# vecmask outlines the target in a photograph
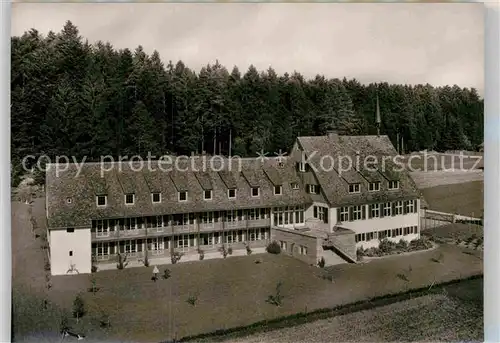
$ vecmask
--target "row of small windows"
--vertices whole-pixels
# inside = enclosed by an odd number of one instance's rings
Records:
[[[270,218],[270,208],[253,208],[255,209],[221,211],[197,213],[190,213],[170,215],[163,215],[144,217],[138,217],[114,219],[108,219],[92,220],[92,227],[91,231],[96,233],[97,237],[104,237],[108,236],[110,232],[117,230],[124,231],[132,231],[145,228],[154,229],[158,232],[162,232],[164,227],[174,225],[179,226],[184,226],[195,225],[195,220],[199,223],[209,227],[215,223],[222,222],[226,222],[229,227],[234,226],[239,222],[246,220],[261,220]]]
[[[98,195],[96,198],[96,202],[98,207],[103,207],[107,206],[107,195]],[[135,194],[129,193],[130,194],[125,194],[124,199],[126,205],[134,205],[135,201]],[[188,200],[188,191],[179,191],[178,194],[178,201],[183,202]],[[152,203],[161,203],[161,193],[152,193],[151,195]],[[260,197],[260,187],[251,187],[251,197]],[[204,200],[212,200],[213,196],[213,190],[204,190]],[[228,199],[236,199],[237,191],[236,189],[228,189]],[[274,186],[274,195],[282,195],[282,186]],[[298,183],[292,183],[291,186],[293,190],[299,189]],[[71,203],[71,198],[68,198],[68,203]],[[319,193],[319,185],[318,188]]]
[[[368,205],[368,218],[379,218],[400,215],[417,212],[417,200],[410,200],[406,201],[401,201],[372,204]],[[366,206],[362,205],[360,206],[356,206],[342,207],[337,209],[337,217],[339,222],[362,220],[366,219]]]
[[[297,249],[300,255],[307,255],[307,247],[299,244],[298,249]],[[280,241],[280,246],[281,250],[285,252],[289,252],[288,249],[288,242],[284,241]],[[295,245],[292,245],[291,249],[293,249],[292,247]],[[293,250],[292,253],[294,253]]]
[[[198,235],[192,234],[187,234],[171,236],[150,238],[148,239],[131,239],[114,242],[101,242],[92,244],[92,255],[98,260],[107,260],[109,256],[119,253],[134,256],[137,252],[142,252],[146,249],[156,255],[164,254],[164,251],[173,248],[184,251],[190,248],[207,247],[214,247],[223,242],[227,244],[243,242],[255,242],[269,239],[270,235],[270,228],[254,228],[256,229],[238,230],[234,230],[222,232],[203,233]]]
[[[355,183],[353,184],[349,184],[349,193],[359,193],[361,192],[361,188],[359,183]],[[369,191],[372,192],[376,191],[380,191],[380,182],[370,182],[369,185]],[[399,181],[389,181],[388,184],[388,189],[391,190],[395,190],[399,189]]]
[[[418,234],[418,226],[408,226],[410,227],[397,228],[385,230],[371,232],[358,234],[355,235],[355,239],[356,243],[361,242],[367,242],[378,239],[381,240],[387,238],[393,238],[401,236],[405,236],[413,234]]]

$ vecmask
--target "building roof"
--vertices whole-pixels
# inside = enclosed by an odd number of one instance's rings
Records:
[[[316,176],[327,201],[333,207],[362,204],[395,200],[412,199],[420,196],[419,190],[407,171],[398,165],[397,152],[387,136],[341,136],[334,134],[323,136],[299,137],[297,141],[299,149],[303,151],[313,171]],[[360,183],[360,193],[349,194],[349,184]],[[370,182],[380,182],[380,191],[370,192],[368,187]],[[399,181],[399,190],[388,190],[388,181]]]
[[[315,137],[298,137],[297,145],[309,160],[311,167],[306,173],[299,172],[296,164],[302,155],[294,150],[287,158],[238,158],[229,159],[221,156],[171,157],[169,161],[151,161],[142,165],[138,162],[107,163],[105,169],[98,163],[71,164],[67,170],[58,172],[55,164],[48,165],[46,180],[48,228],[82,227],[89,226],[92,219],[110,219],[115,218],[252,208],[307,205],[317,201],[328,203],[333,207],[418,198],[420,193],[407,171],[389,160],[398,154],[387,136],[344,136],[328,135]],[[304,184],[320,184],[321,194],[311,195],[306,192]],[[96,195],[107,195],[107,205],[101,209],[96,206]],[[361,193],[349,194],[349,183],[360,183]],[[368,192],[368,182],[380,182],[380,191]],[[135,194],[134,205],[125,205],[124,198],[127,193]],[[399,180],[399,190],[387,190],[389,180]],[[152,203],[151,193],[161,193],[161,203]],[[251,187],[260,187],[259,197],[251,197]],[[228,199],[228,189],[236,189],[236,199]],[[179,192],[187,192],[187,201],[179,202]],[[212,200],[204,200],[205,190],[212,190]],[[275,186],[282,186],[282,195],[274,195]],[[367,158],[379,159],[374,163],[362,165]],[[299,190],[292,189],[291,183],[299,183]],[[350,167],[348,158],[353,162],[362,161]],[[382,166],[382,157],[390,157]],[[330,160],[324,157],[332,156]]]
[[[281,165],[274,158],[264,161],[253,159],[230,160],[222,158],[212,166],[203,167],[200,163],[201,157],[194,157],[189,160],[179,161],[177,171],[168,170],[166,166],[154,161],[140,170],[140,165],[123,162],[110,165],[101,173],[101,163],[86,163],[80,166],[81,172],[74,163],[65,171],[57,173],[56,164],[49,165],[46,178],[48,226],[54,228],[89,226],[92,219],[99,219],[210,211],[281,206],[296,206],[310,203],[311,199],[302,186],[297,190],[292,189],[290,184],[298,180],[293,162],[289,161]],[[96,206],[96,195],[107,195],[107,206],[102,208]],[[135,205],[125,205],[124,196],[128,193],[135,193]],[[161,203],[153,204],[151,200],[151,193],[161,192]],[[187,191],[188,198],[187,202],[180,202],[177,194],[181,191]],[[282,195],[274,195],[274,181],[282,185]],[[251,187],[260,187],[259,197],[251,197]],[[227,189],[236,188],[236,199],[229,199]],[[204,200],[204,191],[212,189],[212,200]],[[72,199],[71,203],[66,202],[68,198]],[[272,175],[272,180],[266,175]]]

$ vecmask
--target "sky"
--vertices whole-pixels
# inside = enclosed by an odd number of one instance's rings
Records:
[[[108,41],[116,48],[128,48],[133,50],[141,44],[148,54],[157,49],[164,62],[182,60],[190,68],[196,70],[217,60],[230,70],[235,65],[244,73],[252,63],[261,71],[271,66],[278,74],[299,72],[309,79],[319,73],[330,78],[355,78],[364,83],[383,82],[406,84],[429,83],[436,86],[457,84],[462,87],[475,87],[482,95],[484,90],[484,11],[481,3],[412,3],[366,3],[362,4],[330,3],[272,4],[268,3],[208,4],[125,3],[119,4],[99,3],[14,3],[12,9],[12,36],[19,35],[34,27],[43,34],[60,31],[67,20],[71,20],[79,29],[82,36],[91,42]]]

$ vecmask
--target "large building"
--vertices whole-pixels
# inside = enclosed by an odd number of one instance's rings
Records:
[[[420,236],[420,193],[407,171],[395,162],[396,151],[387,136],[342,136],[332,132],[325,136],[298,137],[290,154],[282,158],[226,158],[218,156],[173,157],[169,160],[139,163],[89,163],[73,165],[64,171],[50,164],[46,179],[46,205],[51,268],[51,274],[90,273],[93,263],[100,269],[115,268],[118,255],[126,256],[131,263],[144,260],[146,254],[151,264],[169,263],[172,252],[183,252],[181,261],[198,260],[201,249],[206,258],[222,257],[221,246],[231,247],[234,255],[245,254],[247,245],[254,253],[263,252],[270,241],[277,241],[284,252],[313,265],[323,256],[328,264],[356,262],[356,248],[376,246],[382,238],[413,240]]]

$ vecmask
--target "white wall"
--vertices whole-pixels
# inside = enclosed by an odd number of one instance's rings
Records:
[[[65,230],[51,230],[50,235],[50,241],[51,275],[66,275],[72,264],[73,264],[80,274],[91,272],[91,235],[90,228],[84,229],[75,229],[74,232],[68,232]],[[72,256],[68,255],[71,250],[72,252]]]

